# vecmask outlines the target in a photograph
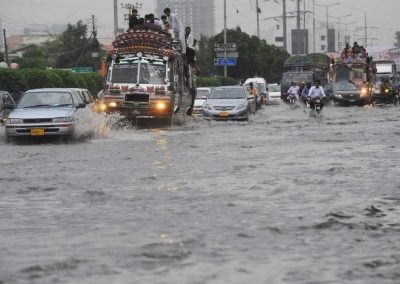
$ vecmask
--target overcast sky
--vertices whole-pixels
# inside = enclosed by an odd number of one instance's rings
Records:
[[[32,24],[60,24],[75,23],[81,19],[87,23],[92,14],[96,16],[96,24],[99,31],[99,37],[104,40],[112,40],[113,28],[113,0],[0,0],[0,15],[3,27],[7,29],[8,34],[20,33],[24,27],[28,27]],[[383,47],[392,48],[395,40],[395,32],[400,29],[400,0],[315,0],[316,4],[328,5],[339,1],[340,5],[329,7],[329,15],[339,17],[351,14],[351,17],[344,17],[339,20],[343,23],[357,22],[347,25],[348,33],[357,38],[364,37],[364,31],[359,28],[353,32],[354,28],[364,26],[364,12],[367,12],[367,20],[369,43],[375,48]],[[228,0],[227,17],[228,27],[235,27],[239,25],[246,33],[256,34],[256,25],[255,0]],[[282,25],[281,20],[265,19],[271,17],[282,15],[281,0],[258,0],[261,9],[260,22],[261,37],[272,43],[275,37],[282,35]],[[218,32],[223,29],[223,0],[215,0],[216,27],[214,31]],[[317,6],[315,12],[317,27],[322,29],[326,22],[326,8]],[[156,0],[142,0],[143,7],[139,12],[143,15],[154,11]],[[306,26],[312,34],[312,13],[306,13]],[[295,1],[287,0],[287,11],[295,11],[296,7]],[[305,0],[306,11],[313,11],[312,0]],[[122,20],[124,11],[120,8],[120,27],[126,27],[127,23]],[[295,27],[296,19],[288,19],[288,29]],[[331,24],[337,28],[337,18],[329,18]],[[346,26],[341,24],[339,32],[344,33]],[[118,0],[118,3],[135,3],[140,1],[127,2]],[[301,8],[305,4],[302,0]],[[362,43],[362,39],[357,40]]]

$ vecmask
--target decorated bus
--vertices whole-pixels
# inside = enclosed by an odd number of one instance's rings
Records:
[[[124,33],[118,34],[113,42],[114,51],[109,55],[105,87],[99,94],[98,111],[108,113],[119,113],[135,122],[142,120],[160,120],[169,124],[173,115],[177,113],[191,115],[196,93],[194,67],[186,62],[186,58],[180,50],[179,43],[171,40],[170,34],[153,25],[144,24],[133,28]]]

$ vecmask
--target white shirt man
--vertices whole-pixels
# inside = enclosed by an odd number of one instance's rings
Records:
[[[311,87],[309,92],[308,96],[312,97],[310,98],[312,99],[316,97],[325,97],[325,93],[323,88],[321,85],[320,87],[318,83],[316,85]]]
[[[163,10],[165,14],[169,19],[170,28],[172,29],[173,33],[174,39],[178,39],[180,42],[182,53],[186,53],[186,47],[185,32],[183,24],[177,16],[171,12],[169,8],[167,8]]]

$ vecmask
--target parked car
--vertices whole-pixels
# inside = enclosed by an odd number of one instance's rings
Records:
[[[202,110],[204,103],[211,92],[212,88],[200,87],[196,89],[198,90],[197,91],[193,109],[192,116],[201,116],[202,114]]]
[[[79,94],[74,89],[60,88],[50,88],[46,89],[35,89],[25,92],[14,109],[9,115],[6,121],[6,134],[7,138],[29,136],[73,136],[76,124],[81,120],[90,117],[90,109],[86,105]]]
[[[11,111],[15,108],[15,103],[12,97],[9,92],[0,90],[0,123],[3,124],[4,124],[5,120],[8,116]]]
[[[249,93],[245,87],[241,86],[228,86],[224,87],[220,87],[214,88],[208,97],[203,106],[203,117],[210,119],[221,120],[248,120],[249,115],[256,112],[256,104],[254,96]]]
[[[281,86],[282,85],[274,83],[276,84],[269,84],[268,86],[267,99],[266,103],[270,105],[272,104],[276,104],[281,102]]]
[[[331,97],[334,103],[342,105],[365,105],[371,103],[371,98],[367,88],[358,89],[356,85],[350,82],[346,81],[340,81],[335,83],[330,83],[325,86],[325,92],[328,98]]]

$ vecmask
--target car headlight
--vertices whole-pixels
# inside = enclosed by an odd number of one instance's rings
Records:
[[[212,105],[208,104],[204,104],[203,107],[204,109],[209,110],[213,110],[213,109]]]
[[[109,105],[109,107],[117,107],[117,103],[115,102],[111,102],[107,105]]]
[[[238,110],[246,109],[247,105],[243,103],[241,104],[240,104],[235,108]]]
[[[19,118],[8,118],[6,121],[7,124],[18,124],[23,123],[23,120]]]
[[[56,123],[71,122],[73,121],[73,118],[71,117],[55,117],[57,118],[53,118],[53,122]]]
[[[389,89],[385,89],[385,93],[389,93]]]
[[[334,96],[338,98],[342,98],[342,95],[338,94],[334,94]]]

